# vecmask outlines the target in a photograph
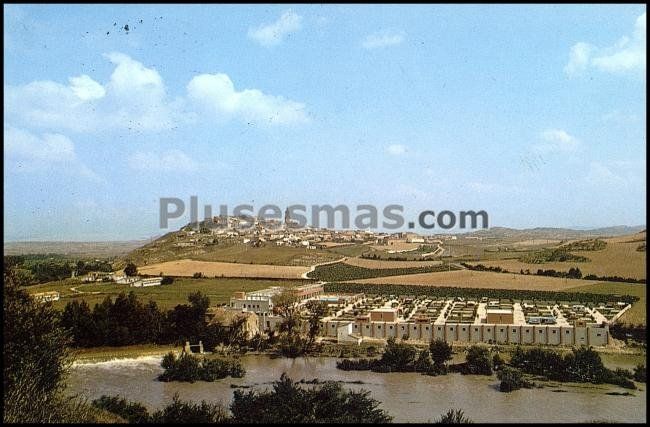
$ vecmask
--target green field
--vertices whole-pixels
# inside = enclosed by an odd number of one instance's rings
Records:
[[[326,281],[342,281],[372,278],[390,276],[394,276],[435,272],[443,271],[456,270],[457,268],[446,265],[442,265],[415,267],[403,267],[383,269],[374,269],[361,267],[343,263],[335,263],[316,267],[314,271],[308,274],[308,277],[315,279]]]
[[[61,299],[53,303],[55,308],[62,309],[70,301],[74,299],[85,299],[91,307],[100,302],[108,295],[115,298],[121,291],[126,293],[133,291],[142,300],[147,301],[152,298],[162,309],[169,309],[179,304],[187,303],[187,295],[193,292],[200,291],[209,296],[212,305],[226,303],[235,291],[242,291],[249,292],[275,286],[287,287],[291,286],[304,285],[304,281],[235,279],[203,279],[179,278],[174,280],[173,284],[142,288],[132,288],[127,285],[123,285],[111,283],[101,284],[81,284],[77,281],[69,280],[28,287],[29,293],[57,290],[61,293]],[[70,290],[71,286],[82,292],[100,292],[97,294],[76,294]]]

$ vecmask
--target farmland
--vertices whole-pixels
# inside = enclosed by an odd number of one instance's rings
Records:
[[[219,262],[199,261],[187,259],[176,261],[172,261],[139,267],[138,272],[143,274],[156,275],[161,274],[171,276],[180,276],[191,277],[197,272],[206,277],[278,278],[281,279],[300,279],[302,274],[310,270],[309,268],[297,266],[288,266],[253,264],[231,263]]]
[[[593,274],[599,276],[613,276],[628,277],[636,279],[646,279],[646,265],[645,252],[636,251],[639,242],[613,242],[609,241],[604,249],[595,251],[575,251],[570,253],[586,257],[590,260],[583,262],[550,262],[539,264],[531,264],[515,259],[506,259],[476,262],[489,267],[494,267],[498,266],[512,272],[529,269],[532,273],[539,268],[544,269],[553,269],[557,271],[566,271],[571,267],[578,267],[584,275]]]
[[[363,283],[434,286],[453,286],[465,288],[484,288],[507,289],[540,290],[557,291],[598,283],[597,281],[577,280],[540,276],[488,272],[464,270],[444,271],[432,273],[414,274],[386,277],[379,277],[355,281]]]
[[[608,294],[629,295],[633,295],[640,298],[638,302],[634,303],[630,310],[624,313],[620,320],[621,322],[633,324],[641,324],[646,325],[646,284],[640,284],[618,283],[609,282],[607,283],[598,283],[581,286],[571,289],[571,291]]]
[[[187,303],[187,296],[193,292],[200,291],[210,297],[210,302],[214,305],[227,302],[234,291],[242,291],[249,292],[275,286],[287,287],[301,284],[301,282],[291,281],[236,279],[204,279],[176,278],[172,284],[152,287],[138,288],[132,288],[127,285],[122,285],[110,283],[104,284],[81,284],[77,281],[67,280],[29,287],[28,293],[58,290],[61,295],[61,300],[53,302],[54,308],[61,309],[70,301],[74,299],[82,299],[87,301],[91,306],[102,301],[107,296],[115,297],[120,293],[133,291],[140,298],[144,300],[154,300],[161,308],[168,309],[180,304]],[[77,291],[83,293],[74,293],[69,287],[75,287]]]
[[[175,246],[171,237],[167,237],[140,248],[132,252],[125,258],[139,266],[183,259],[189,259],[203,261],[250,264],[284,265],[291,266],[308,266],[322,262],[330,261],[340,258],[337,254],[326,251],[310,250],[305,248],[278,246],[268,244],[258,247],[240,243],[224,242],[217,244],[184,246],[180,247]],[[337,250],[344,250],[344,248],[337,248]]]
[[[420,275],[416,273],[429,273],[455,268],[444,265],[439,265],[419,267],[403,268],[389,268],[379,269],[367,268],[341,263],[337,263],[317,267],[314,271],[308,274],[308,277],[315,279],[327,281],[336,281],[355,280],[369,278],[374,278],[388,276],[392,276],[407,277],[405,275]]]
[[[443,261],[403,261],[379,260],[355,257],[353,258],[348,258],[343,262],[346,264],[366,268],[376,269],[395,268],[427,267],[432,266],[441,265]]]

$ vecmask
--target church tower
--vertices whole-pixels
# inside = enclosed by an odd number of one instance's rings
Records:
[[[290,212],[288,206],[285,211],[284,224],[285,222],[285,228],[289,228],[290,226]]]

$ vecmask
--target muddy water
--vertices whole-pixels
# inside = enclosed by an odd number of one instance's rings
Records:
[[[395,422],[425,422],[433,420],[451,408],[463,409],[466,415],[476,422],[581,422],[595,420],[605,420],[621,422],[646,422],[646,396],[645,385],[641,385],[642,390],[633,391],[634,396],[606,396],[606,392],[625,392],[622,388],[604,385],[562,384],[557,387],[502,393],[498,391],[497,377],[464,376],[457,374],[435,377],[412,373],[379,374],[370,372],[348,372],[337,370],[334,358],[272,359],[266,356],[244,356],[242,360],[247,372],[245,377],[240,379],[227,378],[213,383],[165,383],[156,381],[157,375],[162,372],[159,356],[74,365],[69,383],[69,391],[93,399],[105,394],[112,395],[117,394],[142,403],[151,409],[156,409],[171,401],[176,392],[184,400],[222,402],[227,406],[231,400],[234,389],[231,384],[265,389],[284,372],[295,380],[316,378],[343,381],[345,387],[370,390],[372,397],[382,402],[381,407],[393,416]],[[349,384],[353,381],[362,381],[364,384]],[[558,389],[566,392],[553,392]]]

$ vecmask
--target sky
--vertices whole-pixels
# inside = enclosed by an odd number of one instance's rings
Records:
[[[190,196],[198,196],[199,206],[239,205],[346,204],[351,206],[403,204],[407,222],[424,210],[485,210],[491,227],[595,227],[646,224],[646,12],[645,5],[127,5],[4,5],[4,240],[135,240],[162,234],[189,222],[189,211],[162,230],[159,225],[159,198],[177,197],[189,205]]]

